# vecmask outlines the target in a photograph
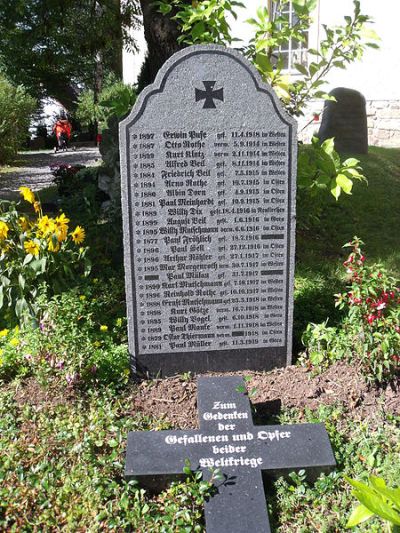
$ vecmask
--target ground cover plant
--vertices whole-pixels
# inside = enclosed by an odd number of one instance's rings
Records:
[[[135,384],[129,381],[123,274],[119,257],[120,245],[114,237],[121,232],[116,223],[102,218],[86,234],[84,243],[89,245],[88,256],[93,265],[89,278],[75,277],[59,295],[38,297],[38,327],[19,328],[3,322],[0,335],[0,529],[8,531],[105,531],[130,529],[141,532],[203,531],[204,525],[202,515],[203,499],[209,488],[190,476],[187,482],[174,484],[159,495],[148,494],[137,484],[123,480],[124,449],[128,430],[153,430],[196,427],[196,384],[190,375]],[[266,487],[272,526],[280,532],[343,531],[358,503],[345,476],[366,484],[371,475],[384,479],[388,487],[395,488],[400,478],[400,429],[398,381],[393,377],[386,388],[367,383],[348,358],[335,358],[327,365],[299,366],[267,373],[249,373],[248,387],[252,392],[256,423],[325,422],[338,464],[337,470],[310,484],[301,471],[269,483]],[[400,151],[374,148],[361,161],[368,177],[368,186],[358,184],[353,195],[338,202],[325,196],[317,224],[307,217],[300,197],[298,213],[303,222],[298,231],[295,302],[295,345],[301,349],[301,337],[309,322],[322,323],[329,318],[328,327],[342,327],[346,322],[346,310],[349,306],[349,281],[343,266],[352,252],[360,262],[362,250],[343,249],[342,245],[356,234],[366,241],[364,270],[380,262],[388,277],[398,278],[400,244],[397,229],[397,207],[400,201]],[[381,532],[384,524],[376,515],[355,527],[355,531]],[[68,213],[71,229],[80,220],[80,208]],[[346,293],[346,307],[335,307],[335,294]],[[282,403],[280,411],[263,408],[263,402]]]

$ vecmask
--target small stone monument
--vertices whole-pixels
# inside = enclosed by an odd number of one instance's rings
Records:
[[[366,107],[366,102],[364,96],[358,91],[346,88],[336,88],[328,94],[335,97],[336,101],[325,101],[321,124],[318,134],[319,139],[323,141],[328,138],[334,137],[335,149],[339,152],[345,152],[365,154],[368,153],[368,133]]]
[[[161,69],[154,83],[141,93],[131,114],[120,125],[120,138],[126,286],[129,342],[133,372],[168,375],[186,371],[229,371],[245,369],[269,369],[291,363],[292,334],[296,171],[296,122],[285,111],[271,88],[263,82],[255,69],[238,52],[219,46],[191,46],[174,55]]]
[[[252,421],[250,403],[245,391],[244,380],[237,376],[223,377],[198,377],[198,390],[199,430],[139,432],[129,432],[125,474],[126,479],[138,478],[142,485],[152,490],[161,490],[170,480],[182,477],[185,462],[189,462],[191,470],[202,470],[204,479],[210,479],[210,470],[219,469],[223,479],[216,483],[216,493],[205,504],[206,533],[269,533],[270,529],[265,499],[262,474],[277,476],[296,470],[305,469],[310,477],[314,477],[333,468],[336,464],[326,430],[322,424],[309,424],[277,426],[255,426]]]

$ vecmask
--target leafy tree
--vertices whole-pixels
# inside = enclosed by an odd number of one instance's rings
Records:
[[[91,87],[97,95],[101,89],[104,75],[108,72],[113,72],[119,78],[122,74],[122,50],[123,44],[132,48],[135,44],[129,34],[129,29],[137,23],[137,6],[135,0],[3,0],[0,12],[0,64],[2,69],[13,82],[24,85],[32,95],[40,97],[46,95],[54,97],[69,109],[75,106],[77,97],[82,87]]]

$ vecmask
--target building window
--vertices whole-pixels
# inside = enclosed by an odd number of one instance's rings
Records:
[[[293,65],[296,63],[303,64],[307,64],[308,36],[308,32],[304,32],[305,41],[300,41],[292,38],[286,43],[280,46],[279,49],[280,54],[283,60],[283,70],[295,70]],[[272,6],[272,17],[275,19],[281,15],[288,19],[291,27],[295,26],[299,20],[293,8],[293,2],[292,0],[284,2],[274,2]]]

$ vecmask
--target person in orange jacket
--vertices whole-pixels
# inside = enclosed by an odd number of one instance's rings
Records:
[[[71,124],[65,116],[66,115],[61,115],[57,120],[53,128],[53,132],[55,133],[57,140],[57,146],[53,149],[56,153],[58,150],[67,149],[67,145],[71,137],[72,129]]]

